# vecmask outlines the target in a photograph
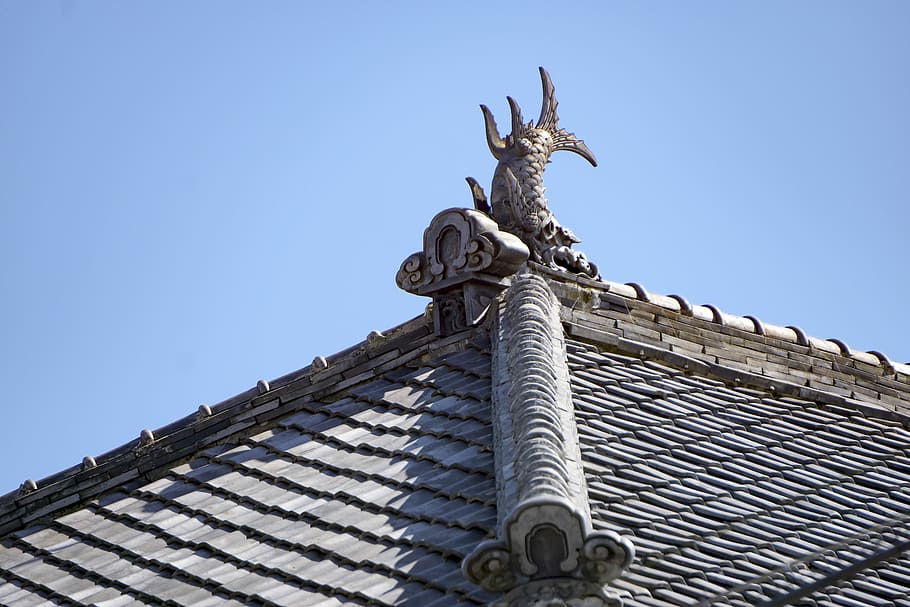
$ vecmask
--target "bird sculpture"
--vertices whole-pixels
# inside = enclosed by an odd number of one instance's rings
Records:
[[[578,154],[596,166],[596,159],[585,143],[564,129],[558,128],[557,103],[552,82],[546,70],[540,67],[543,95],[541,112],[536,124],[523,122],[520,107],[513,98],[507,97],[511,112],[511,133],[503,139],[500,135],[492,113],[484,104],[480,106],[484,117],[488,147],[498,162],[493,177],[489,202],[477,180],[468,177],[476,209],[487,214],[504,230],[517,236],[529,247],[531,260],[556,269],[561,269],[599,279],[597,267],[587,260],[584,254],[571,248],[573,244],[580,242],[570,230],[559,224],[548,207],[543,184],[543,173],[552,153],[556,151],[569,151]]]

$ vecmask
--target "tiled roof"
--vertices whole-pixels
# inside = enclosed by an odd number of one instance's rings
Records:
[[[754,386],[791,392],[795,390],[814,399],[844,398],[910,415],[910,365],[892,362],[882,353],[853,351],[839,340],[825,340],[808,337],[800,328],[769,325],[752,316],[739,317],[720,312],[716,306],[691,306],[683,297],[648,294],[641,286],[556,277],[553,272],[541,267],[542,272],[554,278],[553,285],[563,304],[563,318],[571,335],[593,339],[641,356],[672,360],[681,367],[721,377],[732,382],[749,380]]]
[[[910,605],[910,435],[904,423],[844,408],[727,384],[652,361],[602,351],[596,347],[573,340],[568,347],[577,420],[595,527],[633,534],[638,558],[614,586],[626,592],[628,607],[707,605],[757,605],[790,595],[798,605]]]
[[[588,146],[557,125],[555,92],[547,71],[540,67],[543,96],[540,119],[525,124],[516,100],[509,98],[512,131],[504,140],[484,105],[487,142],[497,162],[489,201],[477,182],[469,177],[475,209],[450,208],[437,214],[423,234],[423,248],[406,258],[395,277],[402,290],[434,299],[427,314],[327,359],[317,356],[310,366],[151,432],[113,451],[0,498],[0,605],[286,605],[320,607],[363,605],[545,607],[680,607],[701,606],[910,607],[910,368],[876,352],[853,352],[842,340],[809,338],[800,328],[768,326],[755,317],[726,315],[713,305],[691,306],[683,297],[652,295],[639,285],[601,282],[596,266],[572,248],[576,237],[556,221],[543,194],[542,173],[554,151],[573,151],[596,164]]]
[[[76,510],[14,531],[0,541],[0,604],[13,606],[38,604],[297,605],[421,605],[484,604],[491,598],[462,578],[460,564],[464,554],[490,534],[496,518],[492,442],[489,418],[489,354],[463,341],[444,357],[394,367],[327,399],[292,395],[295,382],[287,382],[280,404],[294,410],[269,422],[266,430],[236,433],[226,442],[202,449],[187,463],[175,466],[151,483],[133,477]]]
[[[637,556],[608,587],[630,607],[678,607],[692,605],[910,606],[910,527],[910,369],[879,355],[852,352],[833,341],[808,339],[798,329],[764,326],[760,321],[645,293],[642,288],[571,277],[529,264],[537,295],[528,312],[508,319],[510,289],[481,324],[442,338],[434,334],[428,314],[289,375],[143,436],[119,449],[0,499],[0,605],[64,604],[265,605],[485,605],[498,598],[466,580],[461,570],[465,556],[487,545],[479,565],[498,561],[498,551],[514,549],[502,532],[510,525],[532,521],[554,474],[560,477],[556,511],[578,513],[582,537],[610,544],[616,536],[630,537]],[[537,356],[567,359],[536,377]],[[543,346],[525,361],[520,355],[526,339]],[[502,440],[535,441],[547,435],[546,444],[509,445]],[[525,410],[521,404],[546,392],[549,396]],[[522,452],[541,460],[525,470]],[[525,496],[524,475],[539,484]],[[549,415],[543,400],[567,414]]]

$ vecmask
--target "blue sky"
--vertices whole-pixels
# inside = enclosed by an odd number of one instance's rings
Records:
[[[897,362],[910,361],[907,314],[910,243],[910,2],[718,2],[435,3],[355,2],[0,2],[0,166],[2,401],[0,494],[71,466],[185,415],[360,341],[372,330],[391,327],[420,313],[427,302],[397,290],[393,278],[401,261],[420,246],[423,228],[442,208],[472,205],[465,175],[488,186],[495,163],[487,150],[478,103],[490,105],[501,126],[509,124],[505,95],[516,97],[530,119],[540,111],[539,64],[549,69],[556,87],[561,125],[584,139],[600,161],[596,169],[572,154],[555,155],[545,178],[551,210],[577,234],[607,281],[640,283],[650,290],[780,325],[798,325],[812,336],[840,338],[856,350],[880,350]]]

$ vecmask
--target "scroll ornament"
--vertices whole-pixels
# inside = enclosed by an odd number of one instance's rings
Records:
[[[402,264],[395,278],[399,288],[414,294],[434,297],[434,322],[437,334],[446,335],[465,329],[479,322],[492,301],[509,283],[508,277],[515,273],[528,259],[529,251],[519,238],[501,230],[493,220],[477,210],[453,208],[440,212],[432,221],[424,233],[423,250],[410,255]]]

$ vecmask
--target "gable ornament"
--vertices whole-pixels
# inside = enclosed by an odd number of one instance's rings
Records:
[[[524,123],[519,105],[512,97],[507,97],[511,112],[511,132],[504,138],[500,135],[492,113],[487,106],[481,105],[489,149],[498,162],[493,177],[489,202],[480,185],[472,177],[466,178],[472,191],[476,208],[493,218],[502,229],[519,237],[530,248],[530,260],[553,268],[580,274],[596,279],[600,278],[597,267],[586,258],[584,253],[572,249],[572,245],[581,242],[569,229],[561,225],[549,209],[543,184],[543,173],[552,153],[559,151],[570,151],[581,156],[597,167],[595,156],[583,141],[564,129],[558,127],[557,104],[554,87],[547,71],[540,66],[543,95],[540,115],[537,122]]]
[[[468,328],[478,323],[493,300],[509,283],[508,277],[515,273],[528,259],[529,251],[519,238],[501,230],[492,219],[477,210],[453,208],[440,212],[424,231],[423,250],[409,256],[402,264],[396,276],[397,285],[407,292],[433,298],[434,329],[437,335],[448,335]]]
[[[424,232],[423,249],[405,259],[396,276],[397,286],[410,293],[432,297],[435,334],[444,336],[475,326],[484,318],[490,304],[510,283],[512,276],[529,261],[552,268],[600,279],[597,267],[571,245],[580,242],[569,229],[561,225],[549,209],[544,193],[543,172],[553,151],[572,151],[596,166],[596,159],[584,142],[558,126],[557,103],[552,82],[545,69],[539,67],[543,91],[542,109],[537,122],[524,123],[517,102],[508,96],[511,113],[511,132],[504,138],[499,134],[492,112],[481,104],[489,149],[498,162],[494,173],[489,201],[478,181],[468,176],[475,209],[451,208],[436,215]]]

